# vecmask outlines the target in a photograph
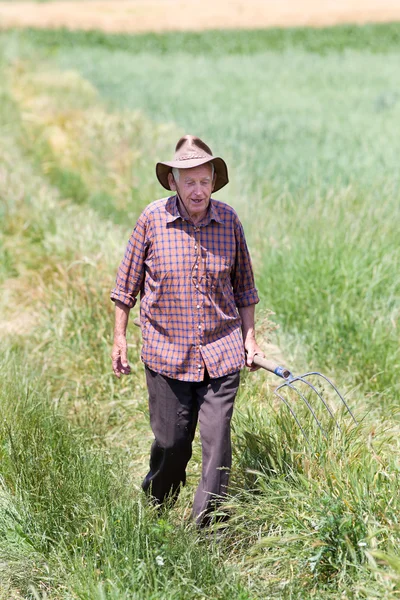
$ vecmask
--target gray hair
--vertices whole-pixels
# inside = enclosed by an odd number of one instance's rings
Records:
[[[173,169],[172,167],[172,174],[174,178],[175,182],[179,182],[180,175],[180,171],[179,169],[174,167]],[[206,163],[211,165],[211,179],[212,177],[213,179],[215,170],[213,162],[208,162],[210,163]]]

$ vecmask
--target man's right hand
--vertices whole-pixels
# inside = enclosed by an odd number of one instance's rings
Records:
[[[115,375],[120,378],[121,374],[127,375],[131,372],[131,368],[128,362],[127,353],[127,343],[125,335],[119,335],[114,338],[114,343],[111,356],[112,360],[112,367]]]

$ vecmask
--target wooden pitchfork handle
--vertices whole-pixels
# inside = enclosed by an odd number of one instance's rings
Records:
[[[254,365],[262,368],[284,379],[290,381],[293,377],[292,373],[287,369],[279,365],[273,361],[260,356],[256,354],[254,357],[253,362]],[[140,328],[141,326],[140,320],[138,318],[134,318],[133,321],[134,325]]]

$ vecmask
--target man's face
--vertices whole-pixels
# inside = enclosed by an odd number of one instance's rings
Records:
[[[206,214],[209,204],[212,191],[214,186],[215,180],[212,176],[212,169],[210,164],[207,164],[189,169],[181,169],[179,172],[179,180],[177,183],[172,174],[168,174],[168,179],[171,190],[177,191],[181,199],[190,218],[195,222],[201,220]]]

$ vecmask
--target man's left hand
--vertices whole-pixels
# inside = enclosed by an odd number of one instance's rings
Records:
[[[246,353],[246,365],[250,371],[255,371],[261,368],[253,364],[255,354],[263,357],[265,356],[263,352],[259,346],[254,338],[251,338],[246,340],[244,345]]]

